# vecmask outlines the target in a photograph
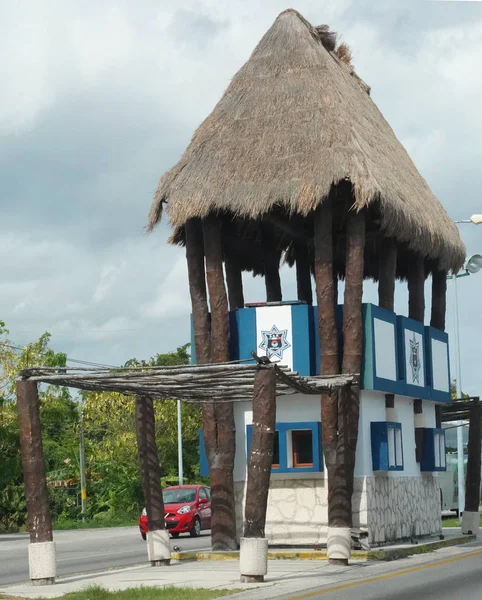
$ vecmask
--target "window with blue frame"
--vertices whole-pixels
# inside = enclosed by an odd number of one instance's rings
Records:
[[[323,466],[321,428],[321,422],[295,422],[293,423],[277,423],[274,444],[272,468],[272,473],[288,473],[319,472],[323,471]],[[249,458],[253,426],[249,424],[246,429],[247,454]]]
[[[435,428],[422,428],[422,444],[420,466],[420,471],[427,472],[446,471],[446,457],[445,436],[445,432],[443,429]]]
[[[402,428],[401,422],[371,422],[371,429],[372,467],[374,471],[402,471],[404,466],[403,459],[403,451]]]

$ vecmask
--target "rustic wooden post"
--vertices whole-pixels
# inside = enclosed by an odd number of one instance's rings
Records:
[[[17,381],[17,405],[22,464],[24,479],[30,541],[28,549],[30,579],[33,585],[50,585],[55,583],[56,569],[55,545],[53,539],[51,518],[41,434],[39,397],[36,383],[27,380]]]
[[[352,501],[356,447],[357,443],[360,400],[358,387],[344,387],[339,395],[337,454],[333,485],[336,501],[328,533],[328,556],[330,561],[347,564],[351,551]],[[350,211],[347,216],[346,261],[346,279],[344,296],[343,325],[344,346],[342,368],[343,373],[359,374],[361,370],[363,332],[362,323],[362,307],[364,264],[365,226],[365,213]]]
[[[264,580],[264,576],[267,572],[267,541],[265,537],[265,525],[274,443],[276,415],[276,374],[274,368],[260,368],[255,377],[253,396],[253,426],[248,466],[247,486],[245,512],[244,536],[241,540],[240,563],[241,581],[247,583],[259,582]]]
[[[262,243],[265,274],[266,298],[268,302],[280,302],[282,298],[281,282],[279,272],[279,266],[281,254],[276,248],[276,239],[272,226],[265,224],[262,232],[263,236]]]
[[[393,312],[394,310],[394,298],[397,260],[397,249],[394,239],[382,238],[380,246],[378,268],[378,286],[379,306]]]
[[[228,292],[229,306],[229,311],[234,311],[238,309],[244,308],[244,298],[243,291],[242,272],[238,260],[227,258],[225,260],[226,280]]]
[[[432,274],[432,294],[431,317],[430,325],[435,328],[444,331],[445,329],[446,307],[447,274],[447,272],[443,270],[438,270]]]
[[[207,459],[209,464],[212,502],[212,515],[211,526],[213,550],[237,550],[233,471],[235,451],[235,426],[232,402],[222,401],[214,404],[214,436],[211,429],[204,439]],[[224,281],[221,233],[221,220],[212,214],[203,220],[204,251],[206,259],[206,273],[211,311],[211,362],[225,362],[229,360],[229,323],[228,306]],[[208,425],[203,417],[203,426]]]
[[[468,444],[468,454],[466,480],[466,486],[465,505],[462,517],[462,532],[476,534],[480,529],[479,523],[480,519],[479,515],[480,495],[481,469],[481,420],[482,416],[481,405],[477,398],[470,408],[470,414]]]
[[[295,248],[296,278],[297,280],[297,296],[299,301],[303,301],[310,305],[313,303],[310,262],[308,249],[306,244],[296,243]]]
[[[153,401],[151,397],[145,396],[137,396],[135,402],[136,433],[143,489],[148,520],[147,548],[149,560],[152,566],[170,565],[170,550],[169,533],[165,530],[164,511],[161,483],[161,473],[155,436],[155,418]]]
[[[408,280],[409,302],[409,318],[413,319],[422,323],[424,322],[425,303],[424,294],[425,275],[424,262],[423,258],[412,254],[408,263]]]

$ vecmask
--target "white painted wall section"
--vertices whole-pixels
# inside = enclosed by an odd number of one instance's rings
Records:
[[[377,377],[392,380],[397,380],[396,361],[396,355],[395,348],[396,340],[395,336],[396,334],[394,324],[375,318],[374,321],[375,355],[375,373]]]
[[[450,390],[450,386],[448,368],[448,345],[444,342],[433,339],[431,341],[433,376],[433,387],[437,390],[447,392]]]

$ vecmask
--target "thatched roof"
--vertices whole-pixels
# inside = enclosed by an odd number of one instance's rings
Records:
[[[250,219],[258,219],[275,209],[307,216],[328,196],[333,185],[346,180],[352,182],[354,209],[377,206],[382,234],[395,238],[413,251],[436,262],[441,268],[458,269],[464,259],[465,251],[456,227],[432,192],[369,95],[369,88],[355,73],[350,62],[350,51],[346,47],[337,52],[327,27],[313,28],[299,13],[290,9],[280,14],[258,45],[248,61],[235,76],[221,100],[195,133],[188,147],[177,164],[160,179],[149,217],[148,229],[153,229],[160,219],[164,204],[172,226],[179,229],[190,217],[202,217],[213,211]]]

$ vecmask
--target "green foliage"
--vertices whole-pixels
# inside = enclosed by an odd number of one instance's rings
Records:
[[[170,586],[161,588],[155,587],[146,587],[134,588],[112,592],[98,586],[94,586],[82,591],[69,593],[63,596],[64,600],[184,600],[190,597],[196,598],[196,600],[210,600],[238,593],[243,590],[232,590],[220,589],[212,590],[201,588],[191,588]]]
[[[87,516],[91,523],[104,525],[131,522],[137,518],[144,503],[139,473],[134,412],[134,398],[111,392],[83,392],[74,398],[66,387],[40,386],[39,393],[42,436],[53,518],[60,527],[81,522],[80,496],[79,433],[82,427],[84,435],[87,483]],[[50,334],[46,333],[19,351],[10,343],[4,323],[0,322],[0,531],[14,531],[25,526],[26,516],[16,405],[15,382],[18,374],[23,369],[34,366],[66,366],[66,354],[54,352],[50,347]],[[174,399],[155,402],[156,431],[164,485],[177,483],[177,407]],[[201,418],[199,406],[182,403],[184,473],[186,481],[197,481],[199,477],[198,432]],[[187,344],[170,353],[156,355],[147,361],[132,359],[124,366],[169,366],[187,364],[190,359]]]

